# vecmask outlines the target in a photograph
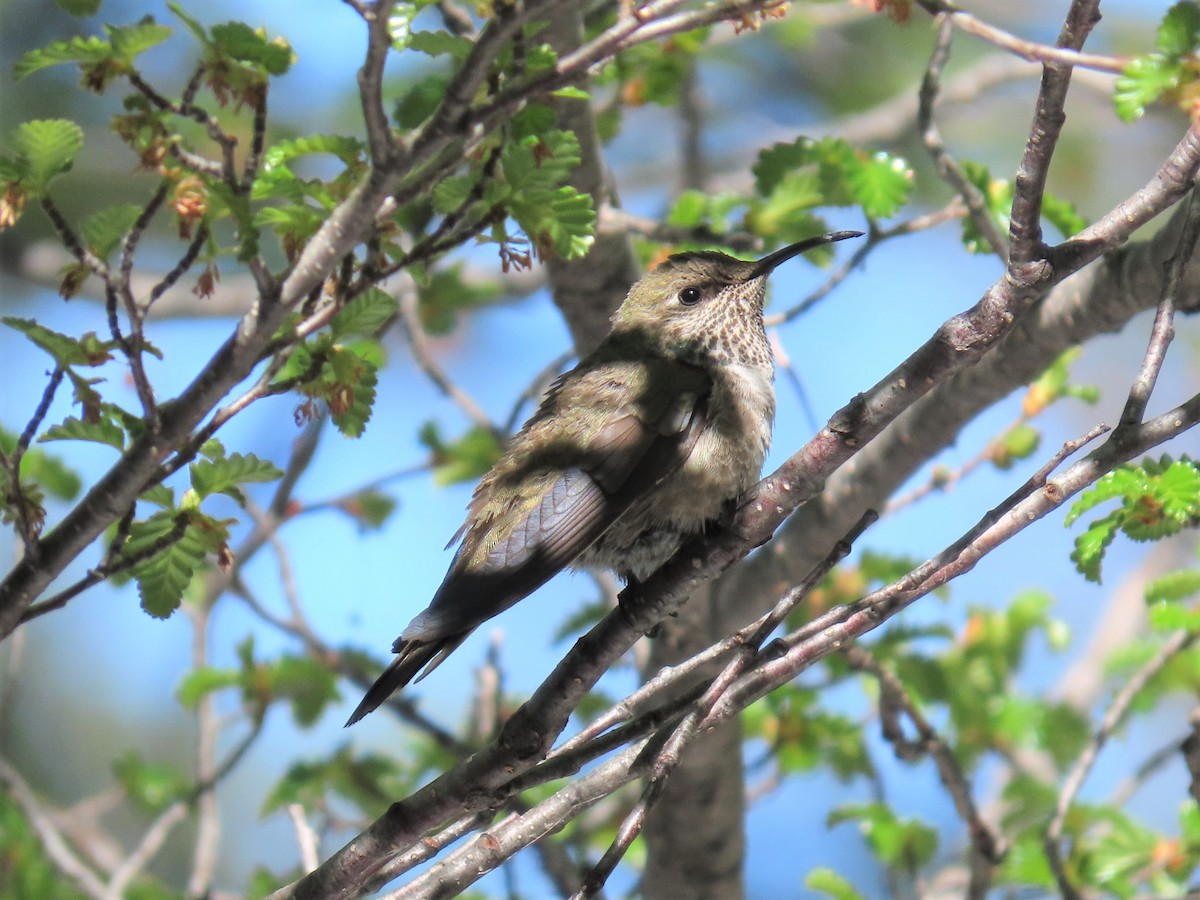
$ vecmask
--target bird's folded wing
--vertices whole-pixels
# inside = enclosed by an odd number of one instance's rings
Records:
[[[521,516],[510,528],[500,528],[494,520],[486,531],[468,531],[446,578],[431,603],[405,630],[399,641],[428,641],[470,628],[505,609],[540,586],[590,547],[632,503],[685,462],[707,422],[707,396],[690,393],[672,397],[652,422],[632,412],[612,422],[587,443],[577,463],[556,477],[548,477],[539,501],[530,508],[500,514]],[[498,533],[505,536],[489,544],[483,542]]]

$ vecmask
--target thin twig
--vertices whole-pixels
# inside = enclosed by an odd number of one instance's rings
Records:
[[[7,789],[9,795],[21,809],[41,844],[43,849],[56,868],[69,878],[75,886],[89,897],[98,900],[107,900],[107,892],[101,881],[70,847],[59,830],[53,823],[48,811],[16,770],[6,759],[0,758],[0,781]]]
[[[498,440],[503,441],[504,437],[479,404],[450,379],[429,349],[427,336],[420,321],[417,292],[411,283],[399,292],[400,322],[408,339],[414,361],[434,385],[460,409],[475,426],[495,436]]]
[[[1031,62],[1049,63],[1080,67],[1115,74],[1122,74],[1129,58],[1087,53],[1061,46],[1053,46],[1023,39],[957,8],[945,0],[917,0],[918,4],[933,16],[946,16],[953,25],[966,33],[971,34]]]
[[[157,854],[174,828],[187,817],[188,805],[180,800],[169,806],[158,816],[147,830],[136,848],[128,856],[111,876],[107,888],[108,893],[115,900],[125,896],[125,891],[131,881],[141,873]]]
[[[1128,398],[1120,419],[1120,426],[1134,425],[1142,420],[1174,334],[1173,319],[1185,273],[1200,239],[1200,203],[1197,199],[1197,192],[1194,187],[1186,207],[1187,211],[1175,252],[1167,263],[1167,277],[1152,327],[1148,345],[1138,372],[1131,385]]]
[[[316,832],[308,822],[303,805],[297,803],[287,804],[287,811],[292,821],[295,832],[300,855],[302,870],[306,873],[313,871],[319,864],[319,838]]]
[[[994,871],[1006,853],[1005,843],[1002,837],[984,821],[971,795],[970,784],[952,749],[919,709],[902,681],[890,670],[885,667],[867,650],[859,646],[845,648],[843,654],[852,668],[869,673],[880,685],[879,705],[884,736],[894,747],[899,758],[908,760],[927,754],[933,758],[940,779],[950,796],[959,816],[966,824],[971,846],[970,881],[967,894],[973,900],[983,900],[989,889]],[[901,712],[911,721],[919,737],[918,741],[907,741],[900,727],[897,715]]]
[[[1154,656],[1128,679],[1114,698],[1100,725],[1070,771],[1059,794],[1054,815],[1043,833],[1043,848],[1061,896],[1070,900],[1077,900],[1082,896],[1072,883],[1066,869],[1062,855],[1061,844],[1063,828],[1068,813],[1104,745],[1124,720],[1138,694],[1173,658],[1200,638],[1200,633],[1179,631],[1170,635]]]
[[[16,510],[18,528],[26,557],[36,561],[39,551],[38,536],[41,526],[41,515],[32,513],[20,479],[21,464],[27,450],[45,418],[55,395],[65,375],[65,368],[60,364],[52,371],[38,404],[19,437],[11,454],[7,459],[9,487],[9,502]]]
[[[1003,264],[1008,262],[1008,243],[988,209],[986,198],[977,186],[973,184],[957,161],[948,151],[934,118],[933,111],[940,88],[942,74],[949,57],[953,33],[952,20],[944,15],[940,18],[935,44],[919,91],[918,128],[925,146],[933,159],[939,174],[962,198],[968,210],[971,220]]]

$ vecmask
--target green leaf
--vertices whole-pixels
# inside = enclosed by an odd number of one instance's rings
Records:
[[[174,491],[169,487],[162,484],[157,484],[148,489],[139,496],[139,499],[166,509],[172,509],[175,505],[175,500]]]
[[[1200,594],[1200,569],[1183,569],[1167,573],[1152,580],[1145,588],[1145,597],[1147,604],[1162,601],[1176,602]]]
[[[347,168],[337,179],[356,179],[365,165],[366,146],[357,139],[349,136],[329,134],[318,134],[277,142],[264,155],[263,161],[251,190],[251,199],[283,199],[297,204],[307,196],[333,198],[329,191],[317,190],[324,183],[301,181],[289,167],[292,161],[307,156],[327,154],[337,157]]]
[[[591,96],[586,90],[576,86],[567,86],[551,92],[551,96],[565,99],[590,100]]]
[[[108,419],[102,418],[93,422],[74,417],[69,417],[61,423],[47,429],[38,439],[39,443],[61,440],[79,440],[104,444],[123,452],[125,444],[125,433],[120,426]]]
[[[460,37],[442,30],[413,31],[408,37],[408,48],[431,56],[448,55],[457,62],[461,62],[467,58],[473,47],[473,42],[464,37]]]
[[[114,775],[124,788],[128,796],[147,813],[159,813],[166,809],[170,804],[187,796],[190,790],[190,780],[180,771],[173,766],[147,763],[136,751],[131,750],[113,763]]]
[[[209,553],[226,552],[226,543],[229,537],[226,525],[195,510],[184,512],[167,510],[153,514],[148,520],[133,523],[129,538],[121,552],[122,557],[131,558],[162,544],[166,545],[152,556],[136,564],[131,574],[137,582],[142,608],[154,618],[168,618],[177,608],[196,571]]]
[[[72,15],[81,17],[93,15],[99,10],[100,4],[100,0],[55,0],[56,4],[62,9]]]
[[[530,238],[540,254],[571,258],[586,254],[594,235],[595,213],[591,197],[563,184],[581,160],[578,139],[568,132],[551,131],[539,136],[530,136],[509,144],[502,150],[500,164],[511,191],[507,204],[509,213]]]
[[[435,423],[428,422],[419,430],[418,439],[431,450],[435,483],[444,486],[455,483],[475,480],[488,471],[504,451],[493,433],[477,426],[472,427],[460,440],[448,443],[443,440]]]
[[[1041,434],[1037,429],[1026,423],[1018,423],[1008,429],[995,441],[990,449],[991,462],[999,469],[1004,470],[1010,469],[1016,462],[1027,459],[1034,454],[1040,444]]]
[[[1082,494],[1068,512],[1065,522],[1069,526],[1083,513],[1104,502],[1116,499],[1121,503],[1117,510],[1091,526],[1076,542],[1076,551],[1071,557],[1088,579],[1099,580],[1099,567],[1104,552],[1118,529],[1131,539],[1137,541],[1158,540],[1200,522],[1200,468],[1189,459],[1172,460],[1165,456],[1158,460],[1145,460],[1139,465],[1125,465],[1104,476],[1090,489]]]
[[[478,177],[471,175],[460,175],[447,178],[437,184],[432,192],[433,208],[440,214],[447,215],[457,212],[465,206],[475,188],[478,183]]]
[[[28,121],[18,126],[10,144],[27,166],[27,173],[24,186],[35,194],[43,194],[52,179],[70,169],[84,142],[83,130],[74,121],[61,119]]]
[[[415,80],[397,102],[394,115],[398,127],[405,131],[414,129],[426,120],[437,109],[445,95],[448,82],[446,75],[432,74]]]
[[[1060,233],[1064,238],[1068,238],[1084,230],[1088,224],[1087,220],[1080,214],[1074,205],[1047,192],[1042,195],[1042,212],[1047,221],[1051,223]]]
[[[359,492],[338,504],[338,508],[354,519],[362,530],[376,530],[382,527],[398,506],[397,499],[381,492],[369,490]]]
[[[377,376],[377,367],[349,348],[337,348],[327,361],[323,376],[326,380],[324,398],[329,407],[331,418],[338,429],[347,437],[356,438],[362,435],[370,418],[376,394]]]
[[[846,183],[855,201],[869,218],[875,219],[893,216],[907,203],[914,187],[914,172],[905,160],[882,152],[877,152],[868,158],[859,160],[846,168]]]
[[[78,340],[45,327],[33,320],[13,317],[1,317],[0,322],[22,333],[36,345],[48,353],[62,366],[97,366],[111,359],[112,342],[102,342],[91,331]]]
[[[1200,47],[1200,8],[1194,0],[1183,0],[1173,5],[1166,13],[1158,29],[1156,40],[1156,48],[1169,57],[1177,57],[1194,52]]]
[[[806,876],[804,884],[810,890],[832,897],[836,900],[862,900],[863,896],[851,884],[848,879],[828,868],[820,867],[810,871]]]
[[[1109,516],[1092,523],[1088,526],[1087,530],[1077,537],[1070,557],[1079,572],[1088,580],[1097,583],[1101,583],[1101,564],[1105,552],[1116,536],[1120,523],[1119,513],[1114,513]]]
[[[130,26],[105,26],[115,57],[123,63],[130,63],[141,53],[167,40],[172,35],[172,30],[169,26],[159,25],[149,19]]]
[[[986,209],[1002,235],[1009,231],[1009,219],[1014,193],[1014,186],[1010,181],[993,178],[989,170],[985,165],[965,159],[961,164],[967,179],[982,193]],[[991,247],[971,216],[963,218],[962,239],[965,248],[972,253],[986,254],[993,252]]]
[[[441,335],[450,333],[456,326],[460,312],[472,310],[499,297],[499,284],[467,283],[462,276],[462,264],[448,267],[440,267],[432,273],[426,282],[418,285],[420,322],[430,334]]]
[[[704,192],[697,190],[686,190],[677,197],[667,215],[667,223],[676,227],[689,228],[695,228],[704,224],[707,215],[709,202],[708,197]]]
[[[213,44],[218,50],[232,58],[263,70],[268,74],[278,76],[286,73],[296,57],[289,44],[281,38],[269,41],[263,31],[254,29],[242,22],[232,21],[227,23],[212,26],[211,33]]]
[[[23,482],[27,479],[35,482],[53,497],[63,500],[73,500],[82,490],[82,481],[78,474],[66,466],[60,458],[35,447],[30,447],[22,458],[19,474]],[[17,435],[0,428],[0,450],[7,454],[12,454],[17,444]]]
[[[1200,610],[1193,608],[1163,601],[1151,605],[1148,611],[1149,622],[1155,632],[1173,632],[1179,630],[1195,631],[1200,627]]]
[[[831,826],[847,821],[857,821],[862,832],[880,860],[889,865],[920,866],[930,861],[937,851],[938,839],[937,831],[914,819],[901,819],[890,809],[882,803],[842,804],[829,815],[827,823]]]
[[[1178,87],[1183,68],[1178,60],[1165,57],[1159,53],[1133,59],[1128,63],[1115,84],[1114,95],[1114,106],[1118,116],[1124,121],[1131,122],[1141,117],[1145,112],[1145,108],[1168,92]]]
[[[201,45],[207,47],[211,45],[209,34],[202,24],[184,10],[180,3],[173,0],[167,4],[168,8],[175,16],[181,20]]]
[[[187,709],[194,709],[203,697],[218,690],[238,685],[241,680],[241,673],[235,669],[201,666],[186,673],[177,690],[177,696],[182,706]]]
[[[14,66],[13,73],[14,79],[19,81],[40,70],[51,66],[68,63],[100,63],[110,58],[112,54],[112,47],[110,43],[96,36],[89,37],[76,37],[68,40],[52,42],[45,47],[26,52]]]
[[[241,505],[245,505],[245,498],[238,485],[254,482],[269,482],[282,477],[283,473],[278,467],[251,454],[233,453],[227,457],[194,462],[189,467],[192,487],[201,499],[216,493],[224,494],[233,498]]]
[[[104,259],[115,249],[141,216],[143,209],[135,205],[114,205],[101,210],[89,217],[82,227],[82,234],[88,246],[97,257]]]
[[[368,754],[353,755],[350,747],[342,747],[329,759],[294,763],[267,796],[262,809],[263,815],[297,802],[306,809],[321,809],[327,805],[326,794],[332,793],[346,800],[372,817],[381,814],[394,797],[408,793],[412,784],[394,760],[381,754]]]
[[[337,701],[339,697],[336,687],[336,677],[330,669],[314,660],[295,656],[284,656],[273,663],[264,665],[264,673],[268,689],[273,696],[290,700],[293,715],[298,725],[307,726],[314,724],[329,704]]]
[[[356,297],[333,317],[330,324],[332,336],[335,342],[351,336],[374,337],[390,321],[398,314],[399,306],[396,298],[377,288],[373,288]]]

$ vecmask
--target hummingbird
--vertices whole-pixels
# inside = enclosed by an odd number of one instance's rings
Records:
[[[554,383],[535,412],[474,491],[465,522],[449,543],[460,542],[445,578],[428,607],[411,621],[392,646],[395,657],[345,723],[352,725],[417,676],[426,677],[480,624],[509,608],[565,568],[610,569],[627,581],[642,581],[673,555],[683,542],[720,518],[730,503],[757,483],[769,444],[775,411],[773,358],[762,316],[767,277],[780,263],[818,246],[862,235],[857,231],[836,231],[786,246],[756,261],[743,261],[716,250],[675,253],[635,283],[614,315],[611,330],[600,345]]]

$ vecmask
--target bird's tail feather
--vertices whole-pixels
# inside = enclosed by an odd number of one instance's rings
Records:
[[[439,665],[469,635],[469,631],[449,636],[429,643],[413,641],[405,642],[394,648],[398,655],[373,684],[345,724],[349,727],[377,708],[393,694],[415,679],[418,681]]]

